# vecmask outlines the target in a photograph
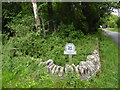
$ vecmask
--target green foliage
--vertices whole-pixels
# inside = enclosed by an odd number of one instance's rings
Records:
[[[119,28],[106,28],[106,29],[111,31],[120,32]]]
[[[15,33],[15,35],[21,36],[25,36],[27,33],[31,31],[34,26],[35,23],[34,20],[33,16],[24,15],[23,17],[22,13],[20,13],[15,17],[13,18],[11,22],[10,22],[5,26],[11,29],[11,32]]]
[[[48,83],[48,88],[49,86],[50,88],[49,83],[52,82],[50,79],[49,75],[47,73],[45,68],[43,67],[38,67],[39,62],[34,61],[36,60],[31,60],[29,56],[24,56],[26,57],[16,57],[12,58],[12,62],[10,62],[8,63],[13,65],[11,66],[13,67],[7,66],[10,67],[10,71],[9,69],[5,69],[5,67],[3,67],[5,71],[3,73],[3,87],[6,88],[6,87],[13,88],[17,87],[18,88],[35,88],[36,85],[37,87],[38,83],[40,86],[40,83],[45,84],[47,84],[44,87],[46,86],[46,88]],[[41,86],[40,88],[42,88]],[[5,63],[4,64],[5,66]]]
[[[67,37],[75,39],[84,37],[84,33],[80,32],[81,31],[76,31],[74,25],[73,24],[67,25],[66,25],[62,23],[59,25],[57,32],[58,30],[59,34],[58,34],[63,40],[66,36]]]
[[[13,51],[14,55],[14,56],[18,56],[29,55],[32,57],[40,58],[44,60],[53,59],[56,64],[64,66],[69,60],[68,59],[68,55],[64,55],[64,46],[68,43],[74,43],[76,47],[77,53],[77,55],[74,55],[73,58],[73,63],[77,64],[75,65],[79,64],[79,61],[84,60],[86,60],[86,56],[90,54],[92,54],[92,52],[95,48],[96,41],[95,40],[96,35],[85,35],[81,32],[77,31],[75,31],[73,26],[72,25],[64,26],[66,25],[62,25],[59,27],[60,33],[61,34],[55,33],[49,35],[45,35],[41,34],[42,33],[38,31],[36,32],[32,31],[27,33],[25,38],[24,36],[19,37],[19,32],[18,35],[16,37],[12,37],[10,40],[12,45],[13,45],[11,48],[13,47],[18,49]],[[61,28],[64,31],[62,32],[61,33]]]
[[[117,23],[117,27],[120,28],[120,17],[118,17],[118,19],[116,23]]]
[[[117,74],[118,69],[116,65],[118,64],[118,60],[117,47],[111,40],[104,36],[100,36],[101,30],[98,30],[98,34],[88,34],[88,32],[94,32],[98,25],[99,18],[104,16],[106,12],[109,13],[108,9],[111,3],[88,3],[84,5],[83,3],[52,3],[53,9],[53,13],[54,17],[53,18],[55,29],[52,34],[48,34],[45,30],[39,31],[33,29],[35,24],[32,9],[31,3],[15,3],[9,2],[11,3],[3,3],[3,29],[5,33],[1,35],[3,40],[2,53],[2,74],[3,78],[2,87],[5,88],[100,88],[104,88],[108,87],[117,88],[118,79]],[[80,61],[86,60],[87,55],[90,55],[96,47],[96,37],[99,36],[100,42],[100,54],[102,65],[102,70],[99,75],[90,82],[85,81],[81,81],[79,75],[73,75],[71,71],[66,74],[65,77],[60,78],[55,75],[47,74],[46,69],[44,65],[40,67],[37,65],[41,62],[35,59],[41,59],[45,61],[51,58],[57,65],[64,66],[69,63],[68,55],[64,55],[64,46],[68,43],[74,43],[76,47],[77,54],[73,56],[71,63],[78,65]],[[48,20],[49,16],[47,8],[47,3],[42,3],[40,2],[38,6],[40,11],[39,13],[42,25],[49,31],[48,25]],[[14,33],[13,37],[10,37],[12,32]],[[32,60],[31,57],[37,58]],[[11,9],[12,5],[15,7]]]
[[[118,88],[118,50],[120,49],[110,38],[103,36],[101,36],[100,41],[100,50],[101,60],[102,70],[98,78],[96,78],[96,80],[98,83],[102,83],[97,85],[100,87],[103,88],[107,87],[110,88]]]
[[[9,33],[11,37],[12,33],[13,35],[12,28],[9,29],[9,28],[5,26],[10,22],[14,23],[12,21],[14,18],[15,22],[20,22],[17,24],[21,24],[21,22],[17,21],[18,18],[18,20],[22,21],[20,19],[25,16],[27,15],[27,17],[26,18],[33,15],[33,10],[31,6],[32,6],[31,3],[32,2],[26,2],[22,3],[21,1],[21,3],[17,2],[6,2],[2,3],[2,26],[3,32],[1,33]],[[18,16],[20,16],[20,14],[22,14],[21,18],[19,17]],[[16,19],[16,15],[17,17]],[[34,20],[33,21],[34,23]]]
[[[56,33],[51,34],[43,37],[41,33],[39,32],[29,32],[26,36],[27,37],[15,37],[9,38],[11,39],[6,42],[9,42],[5,44],[2,49],[3,53],[3,66],[2,64],[3,70],[2,74],[3,76],[3,87],[6,88],[37,88],[87,88],[104,88],[108,87],[117,88],[118,77],[117,76],[118,67],[116,66],[118,62],[117,46],[109,39],[107,37],[99,35],[100,43],[100,54],[101,58],[102,70],[97,77],[93,79],[94,80],[90,82],[86,81],[81,81],[79,75],[73,75],[72,72],[68,72],[64,77],[60,78],[55,75],[48,75],[46,71],[46,68],[42,67],[38,67],[38,65],[40,61],[34,60],[31,59],[31,56],[35,58],[43,59],[43,61],[50,59],[50,58],[53,59],[56,64],[64,66],[64,65],[69,63],[68,60],[68,55],[64,55],[63,53],[65,44],[69,42],[71,39],[71,43],[74,43],[76,47],[77,55],[73,55],[73,62],[76,66],[79,62],[85,60],[87,55],[91,54],[92,50],[94,50],[96,41],[95,40],[96,35],[85,35],[83,34],[81,38],[77,38],[71,37],[71,34],[69,34],[69,37],[64,37],[62,40],[61,36]],[[69,28],[73,29],[73,26],[69,26]],[[66,26],[64,26],[64,25],[60,27],[61,29]],[[16,49],[10,49],[14,47],[18,48]],[[68,27],[66,27],[66,30],[69,30]],[[73,31],[73,33],[75,32],[77,31]]]
[[[83,2],[81,3],[82,7],[82,12],[85,17],[85,19],[83,21],[85,20],[86,21],[85,24],[86,30],[82,32],[88,33],[92,33],[97,32],[97,29],[100,24],[100,18],[102,18],[109,14],[110,12],[110,10],[109,9],[111,4],[109,3],[104,3],[106,2],[102,3],[99,2],[95,3],[91,2],[85,3],[87,2]]]
[[[117,23],[116,23],[118,19],[118,16],[114,15],[110,14],[112,15],[110,15],[107,17],[102,20],[104,20],[104,24],[107,25],[108,28],[117,28]]]
[[[105,2],[101,3],[97,2],[95,3],[87,2],[89,3],[84,2],[80,3],[76,2],[67,3],[59,2],[60,3],[54,2],[50,3],[44,2],[39,2],[38,5],[41,28],[44,30],[45,29],[49,30],[48,33],[51,32],[53,32],[55,29],[57,32],[57,29],[59,26],[61,22],[66,25],[70,25],[72,23],[74,26],[76,30],[81,30],[84,34],[92,33],[96,32],[98,27],[100,23],[99,22],[100,18],[104,17],[110,13],[110,11],[109,9],[113,3]],[[10,2],[12,3],[3,3],[3,18],[4,22],[3,27],[6,32],[16,31],[20,31],[19,30],[20,27],[24,29],[21,32],[29,30],[33,30],[33,25],[35,25],[34,20],[32,8],[32,4],[30,3],[14,3]],[[15,25],[11,25],[11,23],[15,23]],[[18,17],[21,13],[21,17],[22,18]],[[10,7],[13,7],[14,5],[14,8],[10,9]],[[5,25],[7,24],[8,24],[6,28]],[[16,23],[18,21],[19,23]],[[30,28],[28,27],[29,25],[30,27]],[[23,25],[20,24],[22,23]],[[24,20],[24,24],[23,22]],[[34,22],[31,22],[32,21]],[[31,23],[28,23],[29,22]]]

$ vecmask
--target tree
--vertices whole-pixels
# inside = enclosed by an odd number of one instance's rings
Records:
[[[110,5],[112,5],[108,2],[107,4],[106,2],[102,3],[96,2],[98,3],[93,2],[95,3],[91,2],[82,2],[82,11],[86,19],[88,26],[89,29],[87,33],[92,33],[96,32],[98,27],[99,27],[99,22],[100,18],[104,18],[103,17],[110,14]]]
[[[118,17],[118,19],[116,23],[117,23],[117,26],[120,30],[120,17]]]
[[[96,32],[99,25],[100,18],[104,18],[107,14],[108,15],[110,10],[109,9],[111,6],[110,2],[102,2],[104,3],[96,2],[97,3],[93,2],[58,2],[42,2],[36,3],[35,0],[32,0],[32,4],[27,2],[28,3],[20,3],[16,2],[16,4],[12,3],[8,4],[9,3],[3,4],[3,19],[8,19],[7,20],[7,23],[6,20],[3,20],[4,26],[10,22],[15,26],[16,28],[15,24],[13,24],[13,22],[19,25],[28,26],[32,30],[33,27],[31,27],[32,25],[35,26],[31,23],[36,23],[36,29],[45,29],[44,32],[48,32],[52,33],[55,28],[56,31],[61,22],[66,25],[70,25],[72,24],[75,28],[75,30],[79,30],[87,34],[88,33],[92,33]],[[31,20],[32,21],[28,23],[30,23],[33,25],[27,24],[23,24],[28,20],[28,16]],[[33,22],[34,20],[32,20],[35,17],[35,22]],[[22,19],[22,18],[26,21],[21,21]],[[11,9],[10,7],[16,7]],[[11,32],[13,28],[10,28]],[[8,5],[7,7],[5,6]],[[34,10],[34,15],[33,13]],[[10,17],[12,16],[13,18]],[[38,8],[37,6],[38,4]],[[39,13],[38,11],[39,9]],[[11,26],[10,24],[9,26]],[[48,30],[49,28],[49,32]],[[5,18],[4,17],[5,15]],[[24,17],[25,16],[27,17]],[[18,20],[19,19],[21,20]]]
[[[32,1],[33,9],[35,18],[36,24],[36,29],[38,30],[42,29],[40,27],[40,21],[38,13],[37,3],[33,0]]]
[[[50,31],[50,32],[54,30],[53,19],[53,15],[52,2],[48,2],[47,4],[48,12],[48,23],[49,21],[48,27]]]
[[[10,35],[8,36],[13,36],[14,35],[14,31],[13,33],[12,30],[6,26],[9,22],[11,22],[14,17],[16,17],[16,15],[20,12],[22,8],[21,9],[21,4],[17,2],[11,2],[7,3],[9,2],[5,2],[3,3],[2,4],[2,33],[6,33]],[[12,8],[11,9],[11,7],[12,7]]]

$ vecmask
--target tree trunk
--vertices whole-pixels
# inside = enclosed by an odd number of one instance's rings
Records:
[[[40,24],[40,19],[38,13],[37,3],[33,0],[32,1],[33,9],[35,18],[36,24],[36,29],[39,30],[41,29]]]
[[[48,8],[48,17],[49,25],[48,26],[50,27],[48,27],[51,33],[54,29],[53,20],[53,11],[52,6],[52,2],[48,2],[47,4]]]

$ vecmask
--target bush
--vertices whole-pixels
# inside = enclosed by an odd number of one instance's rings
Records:
[[[70,26],[70,30],[68,37],[64,37],[66,36],[66,32],[69,31],[69,28],[66,28],[65,31],[62,29],[65,34],[62,33],[62,32],[59,34],[54,33],[49,35],[43,35],[43,37],[39,31],[36,32],[32,31],[26,34],[26,36],[24,37],[20,36],[22,37],[15,36],[17,37],[13,37],[10,39],[12,46],[13,47],[17,49],[13,51],[14,55],[15,56],[19,56],[28,55],[32,57],[39,58],[43,59],[45,61],[49,59],[53,59],[56,64],[64,66],[65,64],[69,62],[68,57],[68,55],[64,55],[64,46],[68,43],[74,43],[76,47],[77,55],[73,55],[73,63],[77,64],[75,65],[79,64],[79,63],[82,59],[83,61],[86,60],[86,56],[90,54],[92,54],[92,52],[95,48],[96,43],[95,38],[97,36],[93,35],[85,35],[82,33],[78,31],[71,30],[72,26]]]
[[[120,16],[117,21],[117,27],[120,28]]]
[[[110,15],[108,16],[104,18],[103,17],[104,24],[107,25],[108,28],[117,28],[117,24],[116,23],[118,19],[118,16],[114,15]]]
[[[11,32],[15,33],[15,35],[20,36],[24,36],[29,32],[31,32],[35,24],[34,19],[34,17],[32,16],[25,15],[23,16],[20,12],[17,16],[12,19],[12,21],[7,24],[6,23],[6,27],[10,28]]]
[[[18,33],[16,33],[16,36],[12,37],[8,40],[7,40],[2,49],[3,49],[3,70],[4,68],[3,75],[3,87],[16,88],[14,87],[27,88],[32,88],[37,87],[41,88],[60,87],[80,87],[75,85],[81,85],[81,84],[78,78],[71,79],[73,76],[68,75],[66,79],[65,80],[61,80],[61,79],[54,76],[49,75],[44,71],[46,71],[45,68],[41,67],[38,67],[39,61],[33,60],[30,59],[30,57],[38,58],[43,60],[44,61],[48,60],[49,59],[53,59],[54,63],[61,66],[65,66],[65,64],[69,64],[69,62],[68,55],[64,55],[64,46],[68,43],[74,43],[74,44],[76,47],[77,54],[75,55],[73,55],[72,62],[70,63],[75,63],[73,64],[78,65],[80,61],[82,61],[86,60],[87,55],[92,54],[92,53],[96,46],[96,40],[95,42],[96,36],[97,35],[85,35],[81,32],[79,31],[75,31],[73,26],[72,25],[66,26],[64,25],[59,27],[59,29],[61,29],[59,34],[54,32],[53,34],[45,35],[38,31],[24,32],[26,33],[25,35],[21,35]],[[65,35],[68,34],[68,37]],[[21,29],[20,27],[19,30]]]

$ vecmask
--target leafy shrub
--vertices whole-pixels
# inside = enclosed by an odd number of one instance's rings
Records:
[[[84,37],[84,33],[83,33],[79,31],[75,30],[75,28],[73,24],[67,25],[65,25],[61,23],[58,28],[58,33],[59,31],[58,36],[60,37],[64,39],[64,38],[69,37],[70,39],[74,39]]]
[[[8,37],[9,34],[8,33],[6,34],[1,34],[2,42],[2,43],[4,46],[7,42],[9,38]]]
[[[104,24],[105,24],[110,28],[117,28],[117,24],[116,23],[118,19],[118,16],[114,15],[111,15],[105,18],[103,18],[104,22]]]
[[[11,43],[15,49],[16,47],[17,49],[18,50],[14,50],[14,56],[18,56],[29,55],[32,57],[39,58],[43,59],[45,61],[49,59],[53,59],[56,64],[61,65],[63,66],[69,62],[68,57],[68,55],[64,55],[64,46],[68,43],[74,43],[76,47],[77,54],[75,55],[73,55],[73,63],[77,64],[75,65],[79,64],[79,63],[82,59],[83,61],[86,60],[86,56],[90,54],[92,54],[92,52],[95,48],[96,43],[95,38],[97,36],[93,35],[85,35],[82,33],[78,31],[72,31],[73,27],[69,25],[71,31],[69,33],[68,37],[64,37],[67,35],[62,33],[60,33],[60,35],[55,33],[48,35],[42,35],[41,32],[37,31],[37,32],[32,31],[26,34],[26,37],[22,37],[15,36],[17,37],[13,37],[9,40],[12,40]],[[69,32],[69,28],[65,28],[66,31],[63,30],[63,31],[65,34],[68,30]]]
[[[12,31],[10,31],[15,33],[15,35],[20,36],[24,36],[27,34],[25,33],[31,32],[31,31],[33,28],[35,24],[33,16],[24,15],[24,17],[20,12],[17,16],[12,19],[12,21],[7,24],[6,23],[6,27],[10,28]]]
[[[68,43],[74,43],[74,44],[76,47],[77,54],[75,55],[73,55],[72,62],[70,63],[75,63],[73,64],[78,65],[81,60],[83,61],[86,60],[86,56],[90,54],[92,54],[92,52],[95,48],[96,44],[95,37],[96,39],[96,35],[85,35],[81,32],[79,31],[75,31],[73,26],[72,25],[66,26],[64,25],[58,28],[61,29],[59,35],[58,33],[54,33],[47,35],[42,34],[40,31],[36,31],[24,32],[27,34],[21,35],[18,33],[16,33],[16,36],[12,37],[8,40],[4,39],[6,43],[4,45],[2,49],[3,51],[3,70],[4,68],[3,77],[3,87],[7,87],[12,88],[16,87],[25,88],[32,88],[37,87],[41,88],[60,87],[78,87],[78,85],[82,85],[81,84],[80,80],[76,77],[72,79],[73,75],[70,76],[69,74],[66,76],[67,78],[63,80],[60,78],[53,76],[47,74],[45,68],[41,67],[38,67],[39,61],[33,60],[30,59],[30,57],[38,58],[43,60],[44,61],[48,60],[49,59],[53,59],[54,63],[61,66],[65,66],[65,64],[69,64],[69,62],[68,55],[64,55],[64,46]],[[67,38],[66,35],[67,33],[69,33]]]
[[[120,16],[117,21],[117,27],[120,28]]]

